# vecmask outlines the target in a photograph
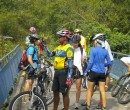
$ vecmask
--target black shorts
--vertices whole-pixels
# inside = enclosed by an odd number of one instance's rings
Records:
[[[54,78],[52,87],[52,91],[56,92],[54,91],[56,91],[60,92],[64,94],[67,94],[68,92],[68,86],[66,84],[66,79],[68,75],[68,73],[67,69],[63,69],[59,70],[55,70]]]
[[[83,75],[81,75],[81,74],[77,67],[75,66],[73,67],[73,71],[72,78],[74,79],[78,79],[83,77]]]
[[[88,81],[97,83],[100,82],[105,82],[106,81],[106,77],[105,73],[97,73],[93,71],[90,71],[89,75],[88,76]]]

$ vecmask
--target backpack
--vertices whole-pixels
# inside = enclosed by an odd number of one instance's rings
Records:
[[[28,61],[27,55],[27,51],[29,47],[34,47],[32,46],[28,46],[28,48],[23,52],[22,57],[20,60],[20,61],[18,65],[19,70],[23,70],[24,68],[28,66],[29,62]],[[35,53],[35,52],[34,51],[34,53]],[[34,54],[33,53],[33,55],[34,55]]]

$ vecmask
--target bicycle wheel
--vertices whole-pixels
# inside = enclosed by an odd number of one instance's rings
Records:
[[[117,98],[119,103],[122,104],[128,104],[126,103],[130,102],[130,81],[128,81],[125,85],[121,86],[123,87],[121,88]]]
[[[52,83],[53,83],[51,79],[48,77],[44,80],[44,90],[45,90],[43,94],[44,97],[46,97],[46,104],[49,105],[52,103],[54,98],[52,88]]]
[[[117,82],[112,88],[111,92],[111,96],[114,97],[119,93],[119,89],[120,90],[122,85],[126,78],[126,76],[124,75],[122,76],[121,76]]]
[[[45,100],[43,97],[36,93],[33,95],[32,94],[30,91],[24,91],[26,92],[22,92],[14,97],[9,106],[9,110],[48,110]]]

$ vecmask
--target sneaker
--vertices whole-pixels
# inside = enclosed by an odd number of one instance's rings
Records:
[[[91,108],[87,106],[82,110],[91,110]]]
[[[75,103],[75,109],[78,109],[80,105],[79,103]]]
[[[96,108],[97,109],[102,109],[102,104],[98,104]]]
[[[102,107],[102,110],[107,110],[106,107]]]
[[[83,103],[81,103],[81,106],[87,106],[86,101]]]

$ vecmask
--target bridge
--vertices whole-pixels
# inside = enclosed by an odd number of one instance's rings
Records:
[[[18,70],[18,66],[20,59],[22,55],[22,52],[19,45],[15,47],[14,50],[6,55],[1,59],[0,60],[0,104],[2,104],[9,101],[10,99],[10,93],[12,89],[16,89],[17,82],[19,85],[21,80],[17,81],[18,77],[19,77],[20,71]],[[124,56],[128,56],[127,54],[117,53],[118,52],[113,52],[114,60],[111,72],[111,77],[117,80],[121,76],[127,72],[127,69],[119,59]],[[117,102],[116,98],[111,98],[110,92],[111,91],[107,92],[107,104],[109,109],[112,110],[116,110],[114,109],[121,110],[130,110],[130,106],[129,104],[125,105],[122,105]],[[75,101],[75,84],[73,84],[70,93],[71,98],[70,101],[70,110],[73,110],[73,105]],[[99,98],[99,92],[97,91],[93,97],[93,103],[92,105],[94,110],[95,110],[95,104],[98,102]],[[86,94],[86,90],[82,88],[81,99],[81,104],[84,100],[85,101]],[[52,104],[47,108],[50,110],[52,109]],[[59,107],[60,110],[62,108],[62,104],[60,104]],[[83,107],[81,105],[80,110],[81,110],[85,107]]]

